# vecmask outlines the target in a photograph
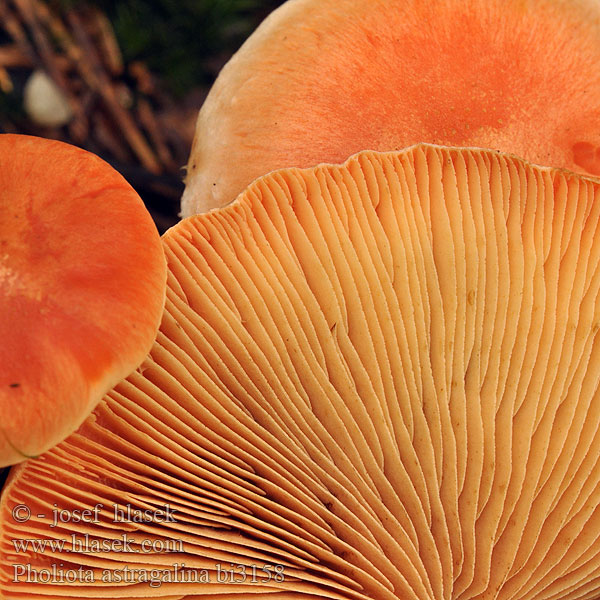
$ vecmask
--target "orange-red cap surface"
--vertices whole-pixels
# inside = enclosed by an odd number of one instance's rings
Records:
[[[60,142],[25,136],[0,134],[0,465],[11,464],[44,451],[64,438],[81,424],[103,394],[142,362],[154,339],[163,309],[166,267],[158,233],[139,196],[115,170],[95,155]]]
[[[271,14],[221,72],[200,113],[190,159],[182,208],[184,217],[229,203],[254,179],[278,168],[340,162],[361,150],[398,150],[419,142],[488,148],[517,154],[535,163],[600,175],[600,3],[583,0],[291,0]]]

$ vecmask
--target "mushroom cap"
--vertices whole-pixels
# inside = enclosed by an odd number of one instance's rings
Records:
[[[600,176],[600,4],[591,0],[474,0],[290,0],[272,13],[223,69],[200,111],[187,169],[186,188],[182,201],[182,215],[187,216],[228,204],[255,178],[282,167],[307,167],[322,163],[340,163],[356,152],[367,149],[383,151],[398,150],[419,142],[490,148],[516,154],[536,163]]]
[[[111,390],[78,432],[38,459],[16,468],[0,502],[0,592],[4,598],[191,598],[240,597],[411,600],[494,598],[500,600],[596,598],[600,590],[600,335],[600,183],[491,152],[419,146],[400,153],[360,153],[341,166],[281,170],[258,180],[229,207],[182,221],[163,237],[169,272],[165,314],[152,352],[141,368]],[[64,540],[65,548],[38,552],[18,546],[21,540]],[[74,573],[72,582],[55,575],[51,587],[34,578],[53,566]],[[126,511],[150,511],[148,521],[121,520]],[[68,517],[99,507],[85,522]],[[65,520],[52,525],[53,510],[64,511]],[[122,535],[131,541],[123,551]]]
[[[6,134],[0,136],[0,365],[0,466],[5,466],[42,453],[77,429],[105,393],[143,361],[156,336],[165,299],[166,263],[158,232],[137,193],[112,167],[93,154],[61,142],[26,136]]]

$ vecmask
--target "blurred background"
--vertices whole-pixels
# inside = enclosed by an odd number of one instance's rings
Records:
[[[280,4],[282,0],[0,0],[0,131],[29,134],[62,140],[94,152],[112,164],[136,189],[147,205],[161,233],[178,220],[179,202],[183,189],[184,166],[188,157],[198,110],[221,67],[265,16]]]

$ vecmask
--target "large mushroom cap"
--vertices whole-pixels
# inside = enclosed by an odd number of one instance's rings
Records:
[[[324,162],[339,163],[360,150],[398,150],[419,142],[498,149],[522,156],[535,163],[600,175],[600,5],[594,0],[291,0],[278,9],[264,22],[223,69],[199,114],[181,209],[184,217],[229,203],[255,178],[280,167],[308,167]]]
[[[138,195],[114,169],[94,155],[64,143],[32,137],[0,134],[0,463],[1,467],[43,452],[73,432],[90,413],[103,394],[142,362],[155,338],[164,303],[166,263],[157,230]]]
[[[422,146],[397,154],[362,153],[339,167],[279,171],[257,181],[230,207],[181,222],[163,238],[169,270],[165,315],[151,355],[142,368],[112,390],[80,430],[50,452],[16,469],[0,504],[0,592],[5,599],[114,598],[180,600],[257,598],[310,600],[584,599],[600,595],[600,268],[600,183],[493,153]]]

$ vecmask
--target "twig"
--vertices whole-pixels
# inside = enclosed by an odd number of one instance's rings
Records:
[[[11,45],[0,46],[0,65],[6,68],[23,67],[33,68],[34,65],[30,57],[26,54],[23,51],[16,43]]]
[[[7,70],[2,66],[0,66],[0,90],[5,93],[11,93],[13,90],[13,84],[9,74]]]
[[[107,17],[99,11],[93,9],[92,14],[92,23],[93,29],[97,35],[98,42],[102,51],[102,56],[109,72],[114,76],[120,76],[123,72],[123,58],[112,27]]]
[[[69,96],[69,88],[66,77],[63,71],[57,64],[55,52],[38,20],[37,10],[37,2],[30,0],[12,0],[23,21],[28,27],[32,34],[37,52],[45,69],[50,76],[66,95]]]
[[[11,36],[15,42],[17,46],[30,61],[34,65],[39,64],[37,55],[26,34],[19,20],[6,2],[0,2],[0,17],[2,21],[2,25]]]
[[[149,102],[143,98],[140,98],[137,107],[137,113],[141,122],[151,139],[155,147],[161,162],[171,171],[176,167],[162,131],[155,118],[153,111]]]
[[[160,173],[162,170],[159,162],[128,112],[119,103],[114,87],[100,66],[89,41],[80,18],[76,12],[72,10],[67,13],[67,19],[83,52],[78,65],[80,72],[90,87],[100,94],[106,104],[107,108],[121,129],[130,146],[141,162],[148,170],[154,173]]]

